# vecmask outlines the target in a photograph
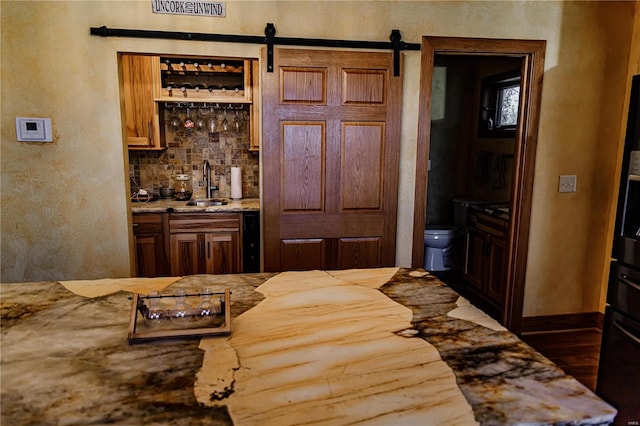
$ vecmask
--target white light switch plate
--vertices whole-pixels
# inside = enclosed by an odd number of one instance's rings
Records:
[[[29,142],[52,142],[51,119],[46,118],[16,117],[16,132],[18,141]]]
[[[561,175],[559,179],[559,192],[563,193],[572,192],[576,192],[577,188],[577,175]]]

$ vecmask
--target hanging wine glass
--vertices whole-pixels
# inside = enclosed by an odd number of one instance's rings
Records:
[[[188,107],[186,108],[187,114],[187,116],[183,124],[185,129],[187,132],[191,132],[194,129],[195,125],[194,121],[191,119],[190,112],[190,108]]]
[[[176,301],[175,305],[171,308],[169,312],[169,316],[171,321],[177,324],[181,324],[189,321],[191,317],[192,311],[191,307],[186,303],[186,297],[184,288],[177,290]]]
[[[239,116],[239,111],[236,109],[235,113],[234,124],[235,131],[239,133],[241,129],[242,126],[241,123]]]
[[[210,109],[210,116],[208,121],[207,126],[209,133],[215,133],[217,129],[217,125],[216,116],[214,112],[213,105]]]
[[[195,126],[197,131],[201,132],[205,130],[207,125],[204,118],[203,113],[203,107],[200,107],[199,112],[196,117]]]
[[[223,112],[224,118],[223,116],[222,126],[222,130],[225,132],[227,132],[229,128],[229,123],[227,119],[227,112],[226,108]]]
[[[170,127],[171,127],[173,131],[178,131],[181,127],[182,126],[182,122],[178,116],[177,107],[175,104],[172,108],[172,116],[170,122]]]

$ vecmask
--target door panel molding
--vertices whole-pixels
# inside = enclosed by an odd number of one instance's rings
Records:
[[[342,238],[338,239],[338,266],[340,269],[353,268],[367,268],[377,266],[380,262],[380,250],[381,238],[377,237],[370,237],[366,238]]]
[[[324,211],[325,169],[325,122],[282,122],[281,164],[283,169],[282,178],[282,211],[286,212],[302,210],[307,211]]]
[[[343,87],[343,105],[373,105],[386,103],[386,92],[387,88],[385,83],[388,77],[388,72],[385,70],[342,69],[343,79],[342,83]]]
[[[280,245],[280,256],[282,260],[282,268],[287,271],[300,270],[327,269],[326,253],[327,251],[327,241],[324,239],[282,239]]]
[[[289,67],[282,67],[280,70],[282,84],[280,92],[280,102],[283,104],[291,103],[298,104],[303,103],[307,104],[324,105],[327,103],[327,72],[326,68]]]
[[[426,203],[427,177],[431,124],[431,88],[435,54],[502,56],[510,56],[522,58],[521,76],[521,104],[515,140],[514,177],[511,199],[511,218],[509,229],[505,301],[500,320],[507,328],[516,333],[520,332],[527,260],[535,160],[546,43],[542,40],[512,40],[435,37],[423,36],[422,41],[418,136],[417,151],[412,256],[412,267],[422,267],[424,251],[423,232],[426,220]]]
[[[384,162],[384,123],[362,122],[342,122],[342,129],[341,179],[342,189],[341,210],[382,210],[382,173]]]

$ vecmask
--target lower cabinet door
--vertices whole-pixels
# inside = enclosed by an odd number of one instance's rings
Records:
[[[171,276],[182,276],[200,274],[242,273],[240,265],[240,255],[239,232],[233,232],[227,233],[216,232],[212,233],[179,233],[171,234]]]
[[[236,232],[232,233],[211,233],[205,234],[206,268],[206,274],[212,274],[237,273],[241,272],[240,261],[239,233]]]
[[[487,280],[487,294],[490,299],[499,306],[503,306],[506,281],[507,267],[507,254],[506,241],[493,237],[490,252],[490,258],[488,265],[490,269],[489,276]]]
[[[204,272],[201,268],[201,264],[204,264],[204,235],[195,233],[180,233],[176,234],[172,234],[170,238],[171,250],[171,276],[180,276],[193,275]]]
[[[136,258],[136,275],[139,277],[155,277],[167,275],[165,265],[164,246],[163,235],[150,235],[146,236],[135,236]]]

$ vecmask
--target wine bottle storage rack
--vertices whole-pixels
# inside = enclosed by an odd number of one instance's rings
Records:
[[[161,85],[157,101],[186,102],[213,102],[236,103],[248,103],[252,102],[251,77],[251,61],[224,58],[188,57],[160,57],[160,73]]]
[[[178,59],[172,58],[170,59],[162,57],[161,60],[161,71],[168,73],[181,73],[185,74],[189,73],[198,74],[216,73],[227,74],[231,73],[242,74],[244,71],[244,61],[228,61],[220,60],[216,61],[204,59],[200,61],[191,59]]]

